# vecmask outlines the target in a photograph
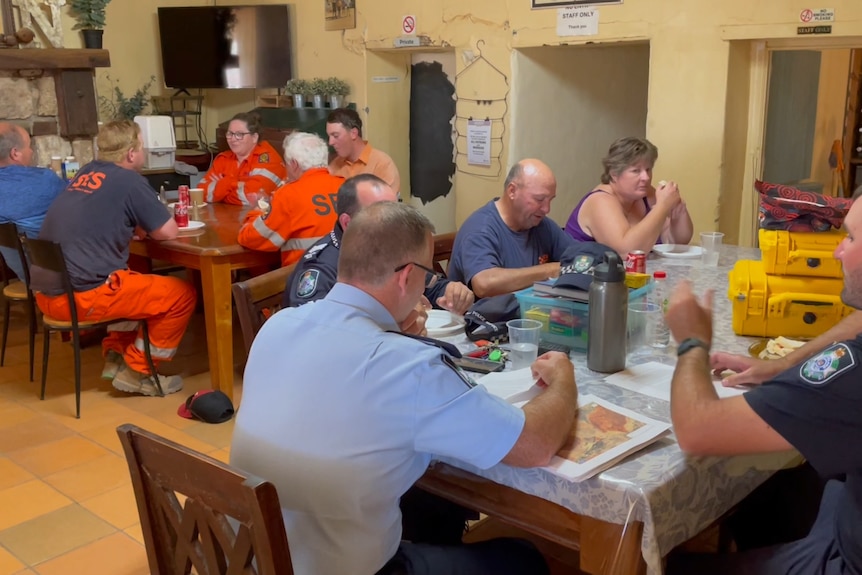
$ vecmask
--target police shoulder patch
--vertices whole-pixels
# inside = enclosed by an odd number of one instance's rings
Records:
[[[311,296],[315,293],[317,287],[320,270],[312,269],[303,272],[299,279],[299,280],[296,292],[297,297],[303,298],[307,298]]]
[[[263,163],[268,163],[269,161],[269,157],[268,152],[264,152],[259,155],[259,161]]]
[[[845,343],[836,343],[825,349],[815,356],[805,362],[800,368],[799,376],[802,380],[813,385],[822,385],[835,378],[844,372],[855,367],[856,363],[852,351]]]
[[[475,381],[463,370],[455,364],[451,356],[444,354],[440,356],[444,364],[451,368],[458,376],[469,388],[473,388],[477,385]]]

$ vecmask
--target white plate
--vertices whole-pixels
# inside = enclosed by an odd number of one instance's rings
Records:
[[[201,221],[190,220],[188,226],[184,227],[179,227],[180,232],[197,230],[206,226],[205,222]]]
[[[448,311],[444,310],[429,310],[426,322],[427,336],[434,338],[455,334],[464,329],[465,322],[463,318],[452,314]]]
[[[175,206],[177,202],[172,202],[167,205],[169,209],[173,209]],[[197,204],[197,207],[204,207],[208,205],[207,202],[205,202]]]
[[[700,246],[695,246],[675,244],[658,244],[653,247],[654,252],[661,257],[670,258],[700,258],[703,251]]]

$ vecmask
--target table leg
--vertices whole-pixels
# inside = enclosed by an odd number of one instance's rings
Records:
[[[233,400],[233,344],[231,290],[231,268],[228,260],[215,257],[201,258],[201,276],[210,371],[213,389],[220,390]]]
[[[615,524],[584,516],[581,519],[580,570],[596,575],[643,575],[646,571],[646,565],[642,557],[641,544],[643,529],[643,522],[632,522],[624,529],[623,525]]]

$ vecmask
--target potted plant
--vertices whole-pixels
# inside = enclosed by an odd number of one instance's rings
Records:
[[[119,86],[118,81],[113,87],[110,98],[99,95],[101,113],[107,118],[111,120],[120,120],[122,119],[133,120],[135,116],[142,115],[149,103],[149,91],[156,79],[155,76],[151,76],[149,80],[134,92],[133,96],[127,97]],[[106,75],[108,82],[112,81],[111,77]]]
[[[315,76],[309,83],[309,91],[312,96],[313,108],[325,108],[325,96],[327,85],[325,80]]]
[[[326,95],[328,96],[331,108],[340,108],[344,106],[345,98],[350,92],[350,87],[347,82],[336,77],[331,77],[326,80]]]
[[[102,49],[102,42],[103,30],[106,20],[105,11],[106,7],[110,0],[69,0],[70,9],[77,21],[73,29],[78,29],[82,30],[85,48],[89,48]]]
[[[294,107],[299,108],[303,108],[305,105],[305,97],[309,90],[309,82],[305,80],[293,78],[293,79],[288,80],[284,88],[285,92],[293,97]]]

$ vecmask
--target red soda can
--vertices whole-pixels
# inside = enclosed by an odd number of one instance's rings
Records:
[[[189,223],[189,217],[188,213],[190,200],[189,187],[185,185],[180,185],[178,188],[179,195],[178,200],[174,207],[174,218],[178,227],[183,228],[188,227]]]
[[[646,255],[644,251],[640,250],[636,250],[628,253],[626,257],[625,268],[627,272],[636,273],[646,273]]]

